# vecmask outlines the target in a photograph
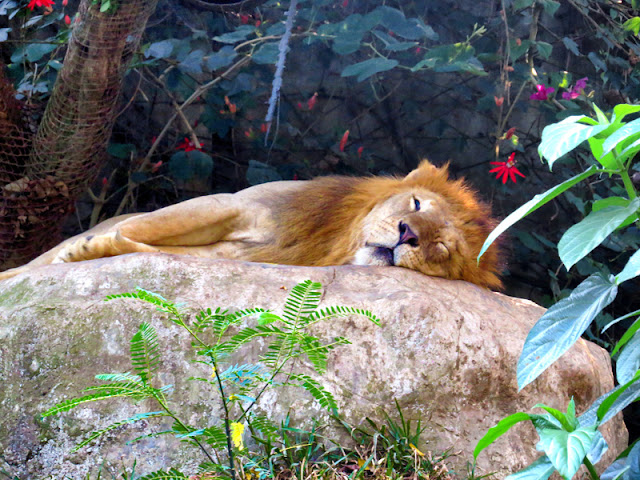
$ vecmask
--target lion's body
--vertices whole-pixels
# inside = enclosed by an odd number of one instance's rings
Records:
[[[295,265],[322,266],[350,264],[402,266],[440,277],[466,280],[486,287],[499,288],[497,247],[490,248],[478,265],[476,257],[493,224],[489,210],[462,182],[449,180],[446,168],[439,169],[425,162],[403,179],[388,177],[353,178],[347,177],[324,177],[309,181],[274,182],[251,187],[234,194],[220,194],[197,198],[150,213],[127,215],[111,219],[78,236],[71,238],[24,266],[0,273],[0,280],[44,264],[77,261],[136,252],[162,252]]]

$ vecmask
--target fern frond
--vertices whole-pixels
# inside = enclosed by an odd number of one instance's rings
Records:
[[[149,324],[145,322],[140,325],[138,332],[132,337],[130,345],[131,357],[132,365],[142,381],[144,385],[150,385],[155,371],[159,362],[160,355],[156,330]]]
[[[272,369],[277,368],[279,364],[292,358],[299,356],[299,352],[298,346],[300,339],[299,335],[294,334],[290,334],[274,340],[267,348],[267,350],[261,357],[261,361],[268,367]]]
[[[219,352],[232,352],[237,350],[241,346],[258,337],[268,337],[272,336],[281,337],[287,334],[273,325],[267,325],[265,326],[257,326],[253,328],[249,327],[243,329],[234,335],[227,341],[219,345],[216,349]]]
[[[248,421],[253,429],[257,430],[259,432],[265,437],[269,439],[272,443],[278,440],[278,430],[276,426],[264,415],[258,415],[250,414],[248,417]]]
[[[109,295],[105,297],[105,301],[109,301],[114,299],[127,298],[134,298],[156,306],[159,311],[169,314],[169,320],[180,325],[184,325],[182,314],[178,305],[170,302],[160,295],[146,290],[139,287],[137,287],[135,292],[130,292],[119,294]]]
[[[139,436],[133,439],[128,441],[124,444],[129,445],[130,445],[142,440],[149,438],[154,438],[158,437],[162,435],[173,435],[176,433],[172,430],[164,430],[166,431],[154,432]]]
[[[316,311],[310,314],[307,318],[303,319],[302,324],[305,327],[317,322],[333,318],[344,317],[354,315],[359,315],[367,318],[377,325],[380,325],[380,321],[373,313],[368,310],[357,308],[341,306],[334,306]]]
[[[138,480],[183,480],[189,478],[183,474],[175,469],[171,468],[168,472],[161,470],[151,473],[139,478]]]
[[[205,429],[203,433],[203,437],[206,443],[215,449],[222,449],[226,448],[227,444],[227,437],[225,432],[223,428],[216,426],[212,426]]]
[[[263,380],[263,376],[260,374],[265,373],[264,365],[256,364],[246,364],[244,365],[237,365],[231,366],[221,373],[220,374],[220,379],[227,382],[233,383],[240,387],[249,387],[255,383]]]
[[[75,446],[71,451],[73,453],[77,452],[79,449],[88,444],[105,433],[123,425],[133,423],[148,418],[168,416],[165,412],[160,411],[156,412],[150,412],[138,414],[126,419],[119,422],[114,423],[100,430],[96,431],[92,433],[84,440]]]
[[[96,379],[110,382],[127,383],[133,383],[138,384],[142,387],[144,386],[141,382],[140,376],[127,372],[125,373],[99,374],[95,376]]]
[[[340,345],[346,345],[352,343],[343,337],[336,337],[333,343],[323,345],[317,338],[307,334],[302,340],[300,344],[301,349],[307,356],[313,365],[317,373],[322,374],[326,371],[328,353]]]
[[[132,397],[140,399],[149,396],[146,390],[140,389],[139,385],[131,384],[114,384],[96,387],[90,387],[84,390],[87,391],[101,390],[96,393],[94,393],[73,399],[66,400],[57,404],[42,414],[42,418],[70,410],[80,404],[109,398],[120,397]]]
[[[336,414],[337,412],[337,404],[332,394],[328,391],[317,381],[307,375],[301,374],[293,374],[289,377],[293,380],[301,381],[300,386],[307,390],[321,406],[327,409],[329,413]]]
[[[291,330],[297,329],[301,317],[305,317],[311,315],[318,307],[322,294],[322,287],[320,283],[314,282],[306,280],[293,287],[285,303],[283,314],[285,324]]]
[[[194,321],[192,330],[197,334],[202,332],[208,328],[214,326],[217,321],[224,320],[226,315],[226,311],[221,313],[217,313],[221,311],[219,307],[214,314],[210,309],[201,311],[197,313]]]

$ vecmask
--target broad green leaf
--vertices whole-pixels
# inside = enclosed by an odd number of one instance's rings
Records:
[[[638,372],[640,368],[640,333],[636,332],[621,350],[616,362],[616,376],[619,384],[624,384],[631,381]]]
[[[587,455],[587,457],[592,464],[598,463],[602,457],[608,450],[608,445],[606,441],[600,432],[596,430],[596,435],[592,444],[591,449]]]
[[[603,147],[606,140],[606,131],[599,136],[594,136],[588,139],[589,146],[594,157],[600,164],[606,168],[611,169],[617,169],[619,166],[615,156],[613,152],[603,155],[604,148]],[[611,129],[611,126],[606,129],[607,130]],[[600,138],[601,135],[604,138]]]
[[[570,431],[574,429],[578,425],[573,425],[572,420],[564,413],[558,410],[543,404],[537,404],[532,408],[541,408],[547,411],[551,415],[559,422],[563,429]],[[575,414],[575,404],[574,407],[574,416]]]
[[[625,30],[633,32],[636,36],[640,34],[640,17],[634,17],[628,19],[628,20],[624,22],[622,26]]]
[[[552,52],[552,45],[546,42],[538,41],[535,43],[538,54],[545,60],[549,58]]]
[[[636,443],[636,444],[629,453],[627,460],[627,464],[630,468],[629,473],[629,479],[636,479],[640,478],[640,443]]]
[[[487,75],[482,65],[475,56],[475,49],[471,46],[465,43],[458,43],[449,45],[442,45],[431,49],[426,52],[422,60],[410,69],[414,72],[424,68],[428,68],[434,71],[443,73],[450,72],[466,72],[478,75]]]
[[[428,35],[427,27],[420,21],[414,18],[406,19],[403,12],[395,8],[387,6],[382,6],[375,10],[380,10],[382,14],[381,21],[382,25],[392,31],[397,35],[408,40],[416,40]]]
[[[146,58],[152,57],[157,58],[166,58],[170,56],[174,50],[174,46],[175,40],[171,39],[167,39],[151,44],[147,49],[144,54]]]
[[[550,125],[544,128],[540,145],[538,151],[541,158],[546,158],[550,168],[551,169],[555,161],[567,153],[574,149],[584,141],[606,129],[608,125],[597,124],[595,125],[587,125],[577,122],[589,117],[581,116],[573,116],[566,119],[562,122]],[[571,123],[566,120],[573,119]]]
[[[525,342],[518,364],[517,373],[519,389],[523,388],[534,380],[575,343],[598,313],[613,301],[617,293],[617,285],[603,276],[597,274],[589,277],[574,289],[570,296],[562,299],[546,311],[530,331]]]
[[[592,106],[596,114],[597,119],[598,123],[602,124],[603,125],[610,125],[611,123],[607,117],[604,113],[596,104],[592,104]]]
[[[616,277],[616,282],[618,285],[630,279],[634,278],[640,274],[640,249],[632,255],[623,269]]]
[[[600,422],[604,423],[603,419],[610,412],[611,408],[620,397],[640,378],[640,374],[636,371],[632,378],[625,383],[619,386],[607,395],[605,399],[601,402],[598,408],[596,413],[597,417]]]
[[[634,321],[634,322],[626,331],[617,343],[610,355],[613,356],[627,343],[640,328],[640,317]],[[640,315],[640,310],[638,310],[621,317],[617,318],[605,326],[602,331],[604,332],[607,329],[612,325],[622,320],[635,315]]]
[[[618,159],[621,163],[632,157],[640,151],[640,138],[629,145],[621,151],[618,155]]]
[[[507,476],[504,480],[547,480],[555,470],[553,465],[546,455],[543,455],[529,466],[522,470],[514,474]]]
[[[544,452],[558,472],[567,480],[572,478],[577,472],[581,465],[583,460],[589,451],[597,433],[596,427],[592,427],[583,427],[573,431],[569,432],[562,430],[550,429],[539,432],[540,440],[536,446],[537,449]]]
[[[182,71],[186,73],[193,74],[197,75],[202,73],[202,64],[204,56],[204,52],[200,49],[191,51],[178,65],[178,68]]]
[[[373,30],[373,34],[381,40],[385,45],[385,50],[396,51],[404,51],[414,47],[419,44],[416,42],[399,42],[398,40],[384,32],[377,30]]]
[[[518,412],[507,417],[499,421],[498,424],[490,428],[487,432],[478,442],[474,450],[474,459],[477,459],[480,452],[509,430],[514,425],[520,422],[529,420],[531,419],[529,414],[524,412]]]
[[[349,66],[348,66],[343,70],[341,75],[342,77],[353,76],[357,76],[357,81],[359,82],[364,80],[375,74],[393,69],[395,67],[400,63],[396,60],[375,57]]]
[[[588,58],[596,68],[597,70],[601,70],[605,73],[608,69],[606,64],[601,58],[601,57],[594,52],[592,50],[587,56]]]
[[[622,104],[618,104],[613,108],[615,120],[616,124],[617,123],[621,122],[626,115],[640,111],[640,105]]]
[[[231,45],[226,45],[216,52],[211,53],[206,60],[206,64],[209,70],[214,71],[220,68],[230,65],[237,55],[236,51]]]
[[[617,460],[610,465],[600,476],[600,480],[624,480],[626,474],[630,468],[627,464],[627,458],[623,458]]]
[[[250,25],[241,25],[233,31],[217,36],[213,37],[213,41],[214,40],[221,43],[232,44],[237,43],[244,40],[253,33],[255,32],[255,28]]]
[[[59,45],[55,44],[39,43],[28,44],[25,51],[26,57],[29,62],[36,62],[49,53],[56,49]]]
[[[268,43],[263,45],[252,55],[252,59],[255,63],[260,64],[276,64],[279,54],[279,47],[278,43]]]
[[[564,37],[562,40],[565,47],[566,48],[572,53],[577,56],[581,56],[577,43],[572,39],[568,37]]]
[[[477,258],[479,260],[488,247],[495,241],[497,237],[518,221],[547,203],[562,193],[581,181],[599,172],[599,169],[595,166],[591,166],[582,173],[573,177],[543,193],[537,195],[506,217],[490,234],[484,243]]]
[[[640,382],[628,382],[630,384],[620,385],[598,398],[579,418],[581,426],[594,425],[600,425],[607,422],[630,404],[640,397]],[[598,418],[598,410],[611,394],[617,394],[611,406],[603,410],[603,415],[600,421]],[[621,389],[622,393],[618,393]]]
[[[623,197],[615,197],[615,196],[598,200],[592,203],[592,213],[606,208],[613,205],[625,207],[629,205],[631,201],[630,199]],[[638,215],[634,213],[627,218],[617,229],[619,230],[633,223],[638,219]]]
[[[214,165],[213,160],[210,155],[197,150],[187,151],[182,150],[177,152],[172,155],[168,163],[168,167],[170,176],[175,179],[185,181],[190,181],[194,179],[206,179],[211,175]]]
[[[580,222],[567,230],[558,243],[558,254],[568,270],[580,260],[600,244],[630,216],[634,214],[640,207],[640,198],[637,198],[626,207],[613,205],[604,209],[591,213]]]
[[[544,0],[542,3],[545,13],[552,17],[553,17],[560,6],[560,2],[553,0]]]
[[[603,148],[605,154],[612,150],[621,142],[628,139],[632,136],[636,134],[640,133],[640,117],[622,126],[609,136],[604,143]]]

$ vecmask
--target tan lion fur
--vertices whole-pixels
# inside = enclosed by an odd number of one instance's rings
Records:
[[[234,194],[223,194],[201,197],[150,213],[124,216],[112,219],[79,236],[69,239],[25,266],[0,273],[0,280],[48,263],[76,261],[135,252],[166,252],[294,265],[325,266],[359,263],[374,265],[386,264],[374,257],[375,246],[382,245],[395,260],[390,263],[414,269],[430,275],[465,280],[489,288],[501,288],[498,246],[491,246],[478,264],[476,257],[484,241],[494,225],[490,210],[462,180],[449,180],[447,166],[438,169],[426,161],[405,177],[321,177],[310,181],[278,182],[256,186]],[[397,224],[406,223],[418,238],[414,244],[399,246]],[[405,211],[403,201],[412,196],[423,198],[423,211]],[[394,210],[394,214],[385,213],[385,208]]]

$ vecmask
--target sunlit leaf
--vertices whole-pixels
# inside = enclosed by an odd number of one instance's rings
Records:
[[[605,277],[596,274],[589,277],[574,289],[570,296],[562,299],[546,311],[529,332],[518,363],[517,373],[519,389],[523,388],[534,380],[577,341],[598,313],[613,301],[617,293],[617,285]]]

